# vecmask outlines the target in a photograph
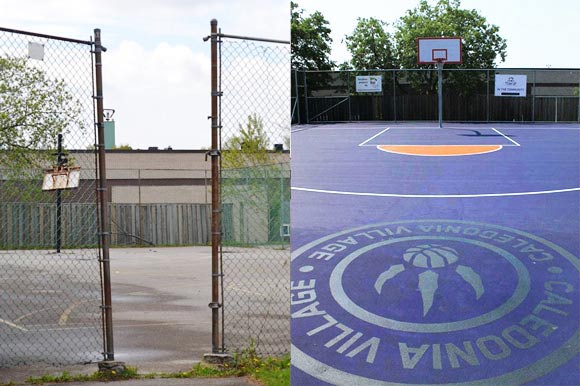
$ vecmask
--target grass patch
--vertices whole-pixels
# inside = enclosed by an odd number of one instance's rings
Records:
[[[261,365],[253,370],[250,375],[268,386],[290,386],[290,357],[288,355],[282,358],[267,358],[259,363]]]
[[[26,380],[26,384],[40,384],[95,381],[110,381],[131,379],[162,378],[209,378],[249,376],[267,386],[290,386],[290,355],[279,358],[263,357],[258,354],[253,346],[239,353],[234,354],[232,362],[219,365],[212,365],[204,363],[195,364],[189,371],[170,373],[161,373],[139,374],[136,368],[128,367],[122,371],[101,371],[90,374],[71,374],[65,371],[58,375],[46,375],[39,377],[31,377]]]
[[[261,357],[256,351],[253,344],[250,348],[234,354],[231,362],[218,365],[211,365],[203,363],[196,364],[190,371],[177,373],[163,374],[159,374],[160,377],[169,378],[191,378],[198,377],[202,378],[221,377],[235,376],[240,377],[245,376],[249,376],[260,382],[266,386],[290,386],[290,356],[287,355],[281,358]]]
[[[262,357],[257,353],[252,343],[249,348],[239,353],[234,355],[234,359],[231,366],[237,371],[239,376],[248,375],[255,379],[260,381],[267,386],[290,386],[290,356],[288,355],[281,358]]]
[[[25,383],[32,384],[59,383],[92,381],[109,381],[140,378],[144,378],[144,376],[139,374],[136,368],[128,367],[126,369],[118,372],[114,370],[110,371],[99,371],[92,374],[71,374],[65,371],[58,375],[44,375],[40,377],[29,377]]]

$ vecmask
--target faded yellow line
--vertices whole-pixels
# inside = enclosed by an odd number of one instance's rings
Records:
[[[6,320],[0,318],[0,323],[4,324],[10,327],[23,331],[27,331],[29,330],[23,327]]]
[[[86,303],[93,301],[94,300],[85,300],[75,303],[67,308],[61,315],[59,319],[58,324],[60,326],[65,326],[68,321],[69,318],[74,309],[81,305],[81,304]]]
[[[34,311],[23,315],[13,320],[17,323],[24,319],[35,314],[45,311],[57,308],[59,307],[50,307]]]

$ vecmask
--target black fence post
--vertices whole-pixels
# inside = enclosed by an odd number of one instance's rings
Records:
[[[61,189],[57,189],[56,192],[56,252],[59,253],[61,252],[62,242],[62,193]],[[59,169],[65,164],[63,154],[62,144],[63,138],[63,134],[58,134],[57,139],[57,165]]]
[[[303,68],[303,75],[304,93],[305,113],[305,118],[306,124],[309,124],[309,115],[308,96],[308,92],[306,75],[306,71],[304,67]]]

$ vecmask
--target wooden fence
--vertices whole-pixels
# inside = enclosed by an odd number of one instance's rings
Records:
[[[150,243],[156,245],[179,245],[208,244],[211,240],[211,205],[207,204],[110,204],[111,232],[111,245],[127,245],[145,243]]]
[[[143,244],[166,245],[182,245],[209,244],[211,237],[211,205],[205,204],[110,204],[111,234],[111,246],[122,246]],[[45,203],[0,203],[0,249],[53,248],[56,244],[56,205]],[[62,245],[66,248],[77,248],[97,245],[97,209],[95,204],[62,203]]]

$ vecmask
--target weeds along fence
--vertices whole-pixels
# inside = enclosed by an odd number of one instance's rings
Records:
[[[98,153],[99,145],[98,134],[102,117],[102,95],[100,78],[100,31],[95,29],[95,40],[85,41],[0,28],[0,168],[2,172],[0,191],[0,267],[2,282],[0,289],[0,368],[18,365],[43,363],[56,364],[82,363],[112,358],[112,347],[104,337],[112,337],[109,323],[105,323],[106,288],[102,279],[106,257],[101,240],[103,236],[100,212],[100,175],[97,168],[104,160]],[[69,188],[75,184],[66,182],[72,171],[77,171],[82,179],[90,179],[93,183],[66,190],[56,189],[63,180]],[[91,147],[96,149],[90,158],[80,159],[70,153],[69,149],[85,149]],[[74,244],[75,250],[63,249],[69,243]],[[42,189],[45,176],[49,178],[46,185]],[[65,196],[70,204],[63,205]]]
[[[211,152],[215,161],[219,159],[213,170],[219,170],[218,202],[213,201],[218,235],[212,243],[218,256],[214,256],[214,291],[221,277],[219,293],[214,292],[212,300],[214,334],[212,338],[213,351],[234,353],[252,346],[261,354],[276,355],[288,353],[290,348],[289,303],[289,251],[290,153],[290,79],[288,70],[290,63],[290,42],[222,34],[217,28],[217,21],[212,21],[212,47],[214,70],[212,88],[212,123],[216,141]]]
[[[295,70],[291,71],[292,83],[292,123],[336,122],[341,121],[381,121],[438,120],[437,81],[437,69],[393,69],[389,70],[355,71],[309,71]],[[443,68],[443,119],[447,121],[482,122],[580,122],[580,69],[523,69],[519,68],[465,69]],[[496,75],[505,76],[522,75],[526,76],[525,88],[526,96],[496,95]],[[374,92],[357,91],[357,76],[379,76],[380,91]]]

